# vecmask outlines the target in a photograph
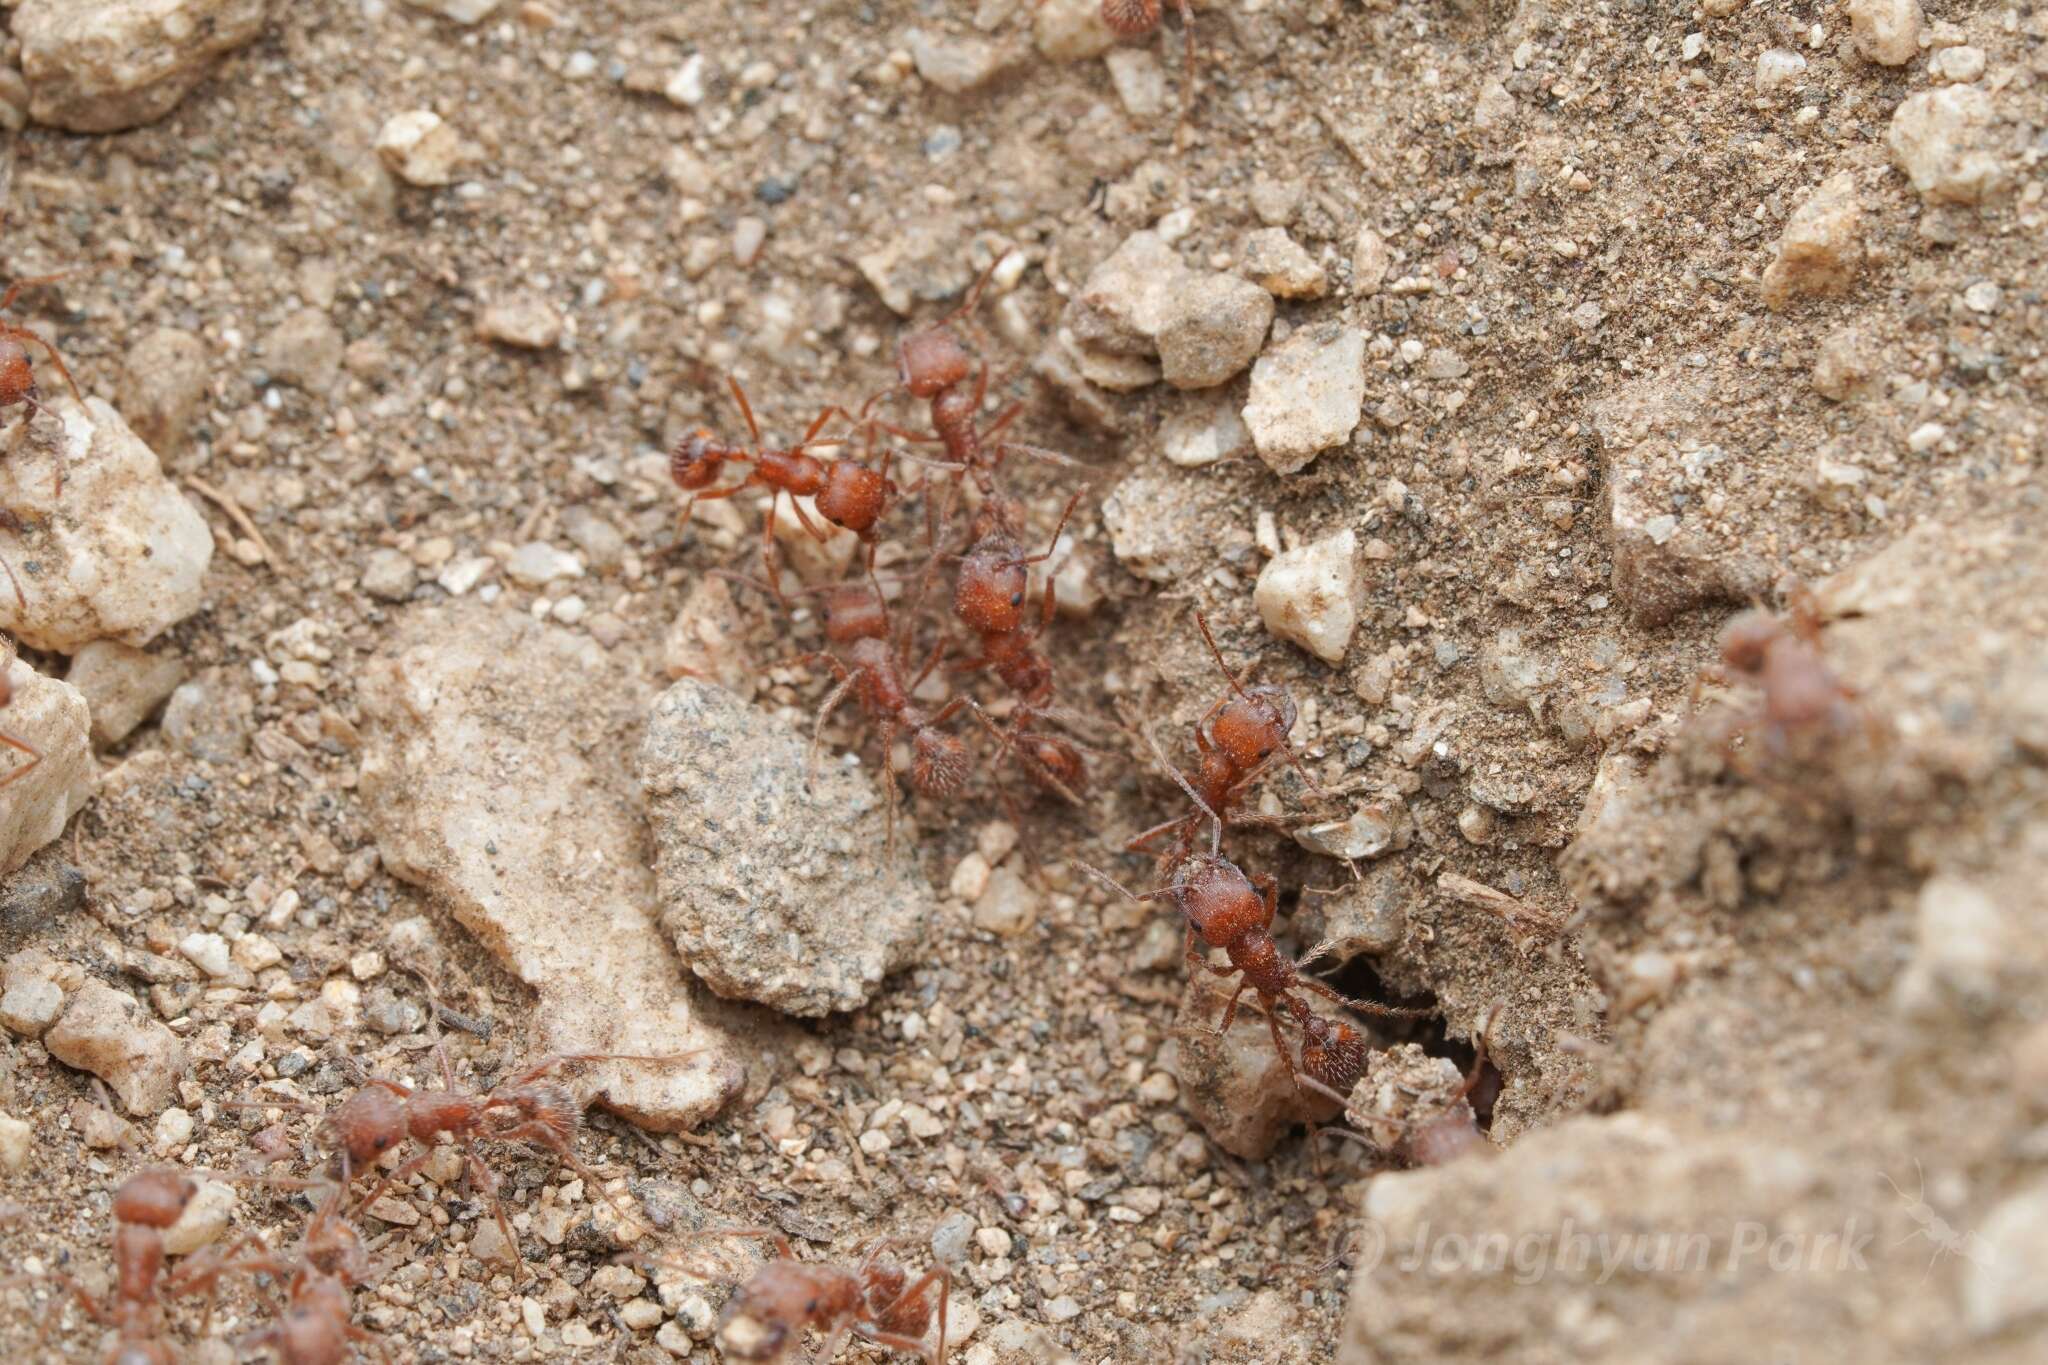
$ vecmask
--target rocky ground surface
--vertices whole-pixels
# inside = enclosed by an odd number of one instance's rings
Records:
[[[152,1161],[231,1173],[260,1152],[311,1169],[313,1120],[372,1074],[487,1087],[551,1050],[687,1055],[565,1069],[590,1111],[576,1169],[493,1147],[516,1247],[445,1150],[363,1218],[382,1273],[356,1312],[402,1358],[715,1360],[718,1310],[762,1253],[688,1232],[765,1225],[842,1262],[879,1234],[952,1275],[952,1360],[1010,1362],[2037,1358],[2048,1335],[2048,510],[2043,501],[2048,9],[1910,0],[1702,0],[1695,5],[1270,0],[1197,6],[1198,84],[1184,107],[1181,27],[1117,45],[1089,0],[864,6],[503,0],[17,0],[0,47],[0,279],[40,277],[6,317],[59,347],[79,392],[31,345],[44,410],[0,434],[0,628],[16,641],[0,723],[43,757],[0,795],[0,1265],[107,1288],[111,1190]],[[1017,455],[1004,473],[1048,543],[1060,699],[1100,756],[1078,810],[979,767],[961,794],[886,813],[870,729],[842,704],[809,781],[812,718],[834,684],[811,597],[790,612],[714,567],[759,576],[763,502],[750,494],[680,516],[664,452],[697,425],[738,436],[728,375],[778,438],[892,383],[898,337],[943,315],[993,265],[969,335],[1025,440],[1094,465],[1091,477]],[[1224,687],[1192,609],[1236,667],[1291,690],[1305,775],[1276,766],[1227,849],[1278,884],[1279,936],[1350,993],[1438,1007],[1435,1020],[1369,1024],[1383,1052],[1346,1102],[1292,1092],[1254,1015],[1216,1037],[1214,984],[1186,980],[1177,918],[1081,872],[1083,860],[1141,889],[1154,871],[1120,844],[1185,806],[1138,736],[1177,756]],[[1728,619],[1756,601],[1807,612],[1819,650],[1770,689],[1704,676]],[[248,1232],[290,1244],[306,1208],[289,1190],[210,1182],[169,1241],[180,1256]],[[191,1360],[224,1361],[269,1308],[242,1276],[201,1338],[197,1304],[176,1304],[167,1334]],[[808,582],[847,572],[857,544],[809,539],[783,506],[778,545]],[[48,1282],[0,1290],[5,1350],[27,1351]],[[879,571],[915,574],[925,525],[912,508],[885,527]],[[101,1333],[72,1307],[45,1349],[95,1360]],[[919,699],[1001,689],[941,669]]]

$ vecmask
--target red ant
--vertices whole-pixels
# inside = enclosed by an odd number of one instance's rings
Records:
[[[912,1282],[902,1267],[886,1255],[889,1243],[879,1240],[854,1268],[799,1261],[787,1237],[770,1228],[730,1228],[704,1234],[767,1239],[779,1253],[734,1293],[721,1314],[716,1343],[730,1360],[779,1361],[797,1346],[806,1326],[826,1332],[825,1342],[813,1359],[826,1365],[852,1332],[891,1350],[916,1353],[931,1365],[943,1365],[946,1352],[946,1315],[952,1277],[944,1268],[934,1268]],[[936,1312],[937,1344],[924,1340]],[[928,1297],[933,1285],[938,1286],[936,1310]]]
[[[219,1278],[245,1270],[287,1279],[287,1306],[276,1322],[242,1337],[236,1344],[238,1352],[270,1347],[284,1365],[338,1365],[349,1356],[351,1342],[371,1343],[382,1360],[390,1359],[379,1338],[353,1322],[352,1290],[369,1282],[369,1260],[357,1230],[340,1214],[349,1181],[345,1177],[312,1214],[293,1259],[281,1260],[271,1253],[259,1235],[251,1233],[217,1256],[189,1263],[174,1280],[172,1293],[194,1293],[203,1285],[209,1294],[205,1319],[210,1320]],[[233,1259],[252,1243],[262,1253],[252,1257]]]
[[[16,767],[0,779],[0,790],[26,777],[43,759],[43,752],[26,740],[4,729],[0,729],[0,743],[15,749],[28,756],[28,761]],[[4,661],[0,661],[0,711],[11,705],[15,694],[11,673],[15,657],[15,651],[11,640],[6,648]]]
[[[899,343],[899,383],[872,396],[854,421],[872,431],[879,430],[914,443],[943,445],[948,460],[971,476],[984,496],[995,497],[994,475],[1008,455],[1019,454],[1064,467],[1088,471],[1090,466],[1063,453],[1002,438],[1004,431],[1024,411],[1022,401],[1010,404],[983,427],[977,419],[987,395],[989,372],[985,359],[978,367],[951,329],[950,323],[972,312],[990,278],[1007,253],[992,261],[957,308],[933,326],[905,337]],[[929,402],[930,434],[909,431],[870,416],[876,403],[899,391]],[[951,502],[935,523],[934,544],[944,538],[939,528],[950,521]],[[962,388],[971,374],[976,378],[971,391]]]
[[[954,612],[979,640],[980,655],[957,666],[963,671],[990,669],[1018,696],[1022,708],[1003,742],[1004,750],[1017,749],[1034,781],[1077,805],[1088,776],[1080,747],[1061,736],[1025,728],[1031,716],[1052,716],[1055,685],[1051,662],[1035,643],[1052,622],[1058,601],[1050,580],[1045,585],[1036,629],[1027,627],[1025,607],[1029,566],[1050,558],[1079,498],[1078,492],[1068,501],[1046,552],[1025,556],[1012,529],[1012,513],[1006,499],[991,498],[976,520],[976,541],[962,560],[955,584]]]
[[[598,1053],[554,1054],[508,1077],[484,1095],[457,1087],[445,1050],[435,1046],[444,1085],[437,1091],[419,1090],[397,1081],[374,1077],[323,1119],[318,1132],[322,1141],[340,1150],[344,1173],[367,1171],[409,1136],[422,1148],[419,1154],[384,1176],[355,1207],[366,1210],[392,1185],[407,1180],[431,1159],[437,1139],[445,1133],[461,1146],[472,1182],[490,1198],[498,1226],[509,1248],[518,1245],[497,1192],[497,1179],[475,1151],[475,1140],[514,1140],[547,1150],[596,1189],[629,1224],[640,1222],[574,1152],[573,1138],[579,1124],[580,1104],[567,1088],[540,1079],[563,1064],[607,1061],[676,1062],[696,1052],[653,1056]],[[292,1107],[281,1100],[247,1101],[247,1107]]]
[[[1790,611],[1782,618],[1760,608],[1735,617],[1722,631],[1719,663],[1702,669],[1692,688],[1691,705],[1696,711],[1704,682],[1711,680],[1729,685],[1739,678],[1750,682],[1760,691],[1760,699],[1749,715],[1728,721],[1720,739],[1732,761],[1739,742],[1753,731],[1771,756],[1782,759],[1793,753],[1795,743],[1806,735],[1840,736],[1859,726],[1874,738],[1882,736],[1878,722],[1857,706],[1858,692],[1830,670],[1820,649],[1820,610],[1810,591],[1800,586],[1790,596]]]
[[[851,532],[867,546],[868,569],[872,575],[878,522],[902,492],[888,477],[888,467],[896,452],[885,449],[878,469],[847,459],[823,460],[806,453],[835,415],[844,415],[841,409],[829,407],[819,413],[796,445],[782,449],[765,447],[755,415],[738,381],[728,378],[731,391],[748,428],[752,445],[740,448],[723,443],[707,428],[694,429],[678,442],[670,457],[670,475],[678,486],[692,495],[683,515],[697,502],[729,498],[750,487],[767,487],[790,495],[792,512],[805,531],[822,543],[830,534],[813,523],[797,498],[810,497],[819,515],[833,525]],[[780,589],[774,563],[773,542],[777,508],[772,502],[763,521],[763,565],[769,588],[786,609],[788,604]],[[727,461],[752,464],[752,471],[740,482],[720,489],[711,487]]]
[[[174,1225],[198,1190],[188,1174],[171,1168],[152,1168],[130,1177],[115,1191],[112,1210],[115,1221],[113,1256],[118,1281],[110,1299],[103,1303],[69,1277],[57,1271],[4,1283],[7,1288],[33,1278],[49,1278],[77,1300],[88,1316],[117,1333],[101,1355],[102,1365],[172,1365],[173,1355],[163,1339],[162,1295],[159,1283],[165,1269],[164,1231]],[[45,1317],[36,1339],[40,1347],[54,1322],[61,1297]]]
[[[1363,1041],[1301,1021],[1306,1004],[1295,997],[1296,990],[1312,991],[1358,1012],[1387,1017],[1426,1017],[1434,1011],[1357,1001],[1299,970],[1302,964],[1282,956],[1270,932],[1277,909],[1277,880],[1269,875],[1253,878],[1214,851],[1189,857],[1175,869],[1176,881],[1142,895],[1134,895],[1106,874],[1084,863],[1082,868],[1130,900],[1171,899],[1187,921],[1184,951],[1190,970],[1204,969],[1220,977],[1241,976],[1216,1032],[1227,1034],[1246,990],[1257,992],[1278,1054],[1298,1087],[1305,1083],[1280,1033],[1279,1011],[1283,1004],[1304,1030],[1305,1040],[1322,1049],[1315,1066],[1326,1074],[1340,1077]],[[1224,948],[1230,965],[1218,966],[1208,962],[1207,950]]]
[[[43,348],[77,401],[82,405],[83,398],[62,357],[51,343],[36,333],[0,318],[0,410],[17,406],[25,408],[22,423],[15,436],[17,445],[38,412],[44,409],[29,352],[23,343],[33,343]],[[22,290],[64,279],[65,275],[61,273],[13,282],[0,297],[0,314],[9,311]],[[61,464],[57,472],[56,491],[61,496],[63,481]]]
[[[1196,625],[1231,690],[1195,724],[1194,737],[1200,763],[1190,783],[1176,771],[1145,732],[1139,731],[1157,759],[1193,799],[1198,809],[1140,833],[1125,844],[1126,851],[1142,851],[1164,834],[1173,833],[1174,842],[1160,860],[1161,869],[1176,865],[1188,855],[1204,815],[1219,821],[1227,817],[1234,803],[1275,757],[1284,757],[1316,796],[1324,794],[1290,747],[1287,738],[1297,720],[1297,709],[1287,689],[1274,683],[1245,688],[1250,673],[1233,677],[1201,612],[1195,612]],[[1258,823],[1240,816],[1234,823]]]

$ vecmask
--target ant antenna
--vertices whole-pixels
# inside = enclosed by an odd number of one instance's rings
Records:
[[[1133,724],[1126,719],[1125,723],[1145,744],[1160,767],[1211,822],[1212,830],[1211,858],[1220,856],[1220,834],[1222,826],[1221,818],[1192,786],[1175,764],[1167,757],[1150,732],[1141,725]]]

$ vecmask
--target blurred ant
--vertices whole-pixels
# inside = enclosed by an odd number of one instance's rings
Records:
[[[164,1339],[162,1278],[165,1266],[163,1232],[175,1224],[197,1192],[197,1184],[184,1172],[169,1168],[151,1168],[126,1179],[115,1192],[111,1209],[115,1220],[113,1255],[117,1280],[111,1296],[104,1304],[66,1274],[51,1271],[0,1282],[0,1288],[11,1288],[37,1278],[48,1278],[76,1300],[90,1318],[116,1333],[101,1355],[102,1365],[172,1365],[173,1355]],[[41,1347],[64,1301],[60,1295],[44,1318],[35,1343]]]
[[[352,1289],[369,1283],[370,1271],[367,1252],[356,1229],[340,1213],[348,1185],[347,1170],[309,1219],[295,1255],[286,1261],[271,1253],[259,1234],[249,1233],[216,1256],[188,1262],[173,1282],[173,1294],[191,1293],[203,1286],[209,1294],[205,1320],[210,1321],[218,1282],[223,1276],[247,1270],[287,1281],[287,1305],[276,1321],[238,1339],[237,1353],[268,1347],[275,1350],[282,1365],[338,1365],[350,1355],[351,1343],[369,1343],[385,1362],[390,1358],[378,1336],[353,1323]],[[253,1243],[259,1255],[242,1256]]]
[[[1720,661],[1702,669],[1693,686],[1689,705],[1697,712],[1703,685],[1710,680],[1728,686],[1742,679],[1757,688],[1760,698],[1748,713],[1721,721],[1720,744],[1732,767],[1747,772],[1737,756],[1744,741],[1753,734],[1770,757],[1783,760],[1817,736],[1830,740],[1860,728],[1873,740],[1883,737],[1881,723],[1858,704],[1859,693],[1827,665],[1820,646],[1821,616],[1813,594],[1802,585],[1789,594],[1789,611],[1781,616],[1759,608],[1735,616],[1721,632]]]
[[[20,406],[25,410],[14,440],[18,446],[38,412],[45,410],[29,352],[23,343],[33,343],[43,349],[77,401],[82,405],[83,398],[61,355],[49,341],[36,333],[0,318],[0,410]],[[6,313],[24,289],[65,279],[64,273],[13,282],[0,297],[0,313]],[[61,495],[63,484],[63,469],[60,459],[56,475],[56,494]]]
[[[826,1333],[824,1344],[812,1359],[827,1365],[851,1333],[892,1350],[917,1354],[930,1365],[944,1365],[950,1272],[936,1267],[911,1282],[905,1269],[887,1256],[889,1242],[878,1241],[851,1270],[840,1265],[798,1261],[788,1238],[775,1229],[754,1227],[713,1230],[702,1235],[763,1238],[775,1245],[778,1254],[732,1294],[721,1315],[716,1342],[728,1359],[761,1362],[781,1361],[798,1346],[806,1326]],[[937,1344],[925,1341],[936,1312]],[[933,1286],[937,1287],[936,1309],[929,1298]]]
[[[1276,756],[1287,760],[1315,796],[1326,796],[1287,743],[1297,719],[1297,708],[1286,688],[1274,683],[1245,688],[1251,672],[1233,677],[1201,612],[1194,612],[1195,622],[1230,691],[1195,723],[1194,739],[1200,761],[1190,783],[1182,779],[1145,730],[1138,731],[1158,760],[1193,798],[1197,809],[1139,833],[1124,845],[1127,852],[1143,851],[1165,834],[1173,834],[1173,842],[1158,862],[1162,870],[1180,863],[1189,853],[1204,816],[1237,824],[1261,824],[1262,817],[1230,817],[1231,807]]]
[[[444,1082],[440,1090],[420,1090],[394,1080],[374,1077],[322,1119],[318,1137],[339,1152],[344,1173],[370,1171],[383,1156],[410,1137],[422,1151],[383,1177],[355,1207],[365,1211],[393,1185],[407,1180],[431,1159],[439,1136],[448,1135],[462,1148],[470,1180],[490,1199],[498,1226],[509,1248],[519,1245],[497,1194],[498,1180],[474,1149],[476,1140],[514,1141],[543,1149],[576,1172],[630,1224],[641,1223],[574,1151],[573,1138],[580,1124],[580,1106],[572,1091],[541,1079],[564,1064],[612,1061],[670,1063],[693,1057],[697,1052],[660,1055],[585,1053],[550,1055],[506,1078],[486,1094],[458,1088],[444,1048],[434,1048]],[[260,1098],[235,1107],[295,1107],[291,1102]]]
[[[794,447],[765,448],[759,425],[740,384],[729,376],[728,384],[748,428],[752,445],[743,448],[725,444],[710,430],[698,427],[679,440],[670,456],[670,474],[677,486],[691,494],[683,516],[698,502],[729,498],[750,487],[765,487],[789,494],[791,511],[806,532],[822,543],[830,534],[812,522],[798,498],[811,498],[819,517],[853,534],[867,546],[867,567],[872,576],[879,521],[902,492],[887,475],[895,450],[884,450],[878,469],[847,459],[822,460],[806,452],[813,445],[843,443],[819,441],[819,436],[835,415],[843,415],[843,410],[830,406],[819,413]],[[778,584],[772,546],[778,506],[772,501],[764,518],[762,556],[768,586],[786,610],[788,604]],[[738,483],[721,488],[712,487],[726,462],[752,464],[751,472]]]
[[[1132,901],[1171,899],[1187,921],[1184,954],[1190,970],[1202,969],[1220,977],[1241,976],[1215,1032],[1227,1034],[1247,989],[1257,993],[1277,1052],[1297,1088],[1306,1084],[1281,1034],[1279,1018],[1282,1007],[1299,1024],[1307,1004],[1294,996],[1299,989],[1314,992],[1357,1012],[1385,1017],[1428,1017],[1433,1010],[1389,1006],[1352,999],[1299,969],[1310,957],[1295,962],[1282,955],[1270,932],[1277,909],[1277,880],[1269,875],[1253,878],[1214,851],[1189,857],[1175,868],[1172,883],[1136,896],[1106,874],[1082,862],[1082,869]],[[1310,1033],[1319,1026],[1302,1024],[1305,1036],[1327,1050],[1317,1062],[1317,1070],[1340,1078],[1362,1043],[1330,1031]],[[1226,951],[1229,966],[1209,963],[1206,952],[1217,947]]]
[[[24,778],[39,765],[43,758],[42,751],[25,739],[0,727],[0,743],[27,755],[27,760],[0,778],[0,790]],[[4,657],[0,657],[0,710],[4,710],[14,699],[15,691],[11,676],[13,665],[16,659],[16,648],[10,639],[5,646]]]

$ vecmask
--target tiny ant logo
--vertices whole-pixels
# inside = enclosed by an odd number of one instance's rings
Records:
[[[1897,1246],[1918,1237],[1925,1237],[1934,1248],[1922,1276],[1923,1281],[1943,1254],[1959,1256],[1980,1267],[1989,1267],[1995,1258],[1993,1247],[1974,1232],[1964,1232],[1953,1227],[1925,1201],[1925,1178],[1919,1159],[1914,1159],[1919,1189],[1910,1197],[1885,1171],[1878,1172],[1892,1188],[1916,1226],[1892,1245]]]

